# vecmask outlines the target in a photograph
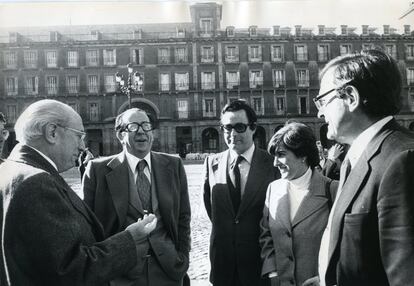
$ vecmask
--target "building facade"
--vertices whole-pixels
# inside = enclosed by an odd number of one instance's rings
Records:
[[[11,135],[6,148],[11,148],[15,142],[13,127],[15,121],[26,106],[39,99],[52,98],[67,103],[82,116],[87,134],[87,143],[95,155],[116,154],[121,148],[114,134],[114,117],[130,106],[127,96],[119,91],[115,77],[118,71],[127,78],[127,64],[131,63],[134,70],[140,74],[139,86],[131,95],[131,106],[145,109],[156,121],[158,127],[155,131],[154,149],[171,153],[194,152],[209,153],[222,151],[226,147],[219,129],[220,110],[226,103],[239,98],[246,99],[258,114],[258,127],[255,141],[263,148],[274,132],[289,119],[298,120],[311,126],[324,145],[330,144],[325,140],[326,126],[316,115],[317,111],[312,101],[319,91],[318,73],[329,60],[341,54],[374,47],[384,49],[397,60],[403,77],[403,110],[396,118],[403,125],[414,130],[414,34],[408,25],[404,26],[404,33],[398,34],[388,24],[381,27],[382,33],[376,33],[376,28],[363,25],[361,34],[355,34],[355,28],[342,25],[337,34],[332,28],[319,25],[317,31],[298,25],[294,27],[275,26],[265,29],[254,26],[244,29],[229,27],[221,28],[222,6],[214,3],[193,4],[190,8],[192,22],[168,24],[78,26],[14,29],[0,31],[0,109],[8,118]]]

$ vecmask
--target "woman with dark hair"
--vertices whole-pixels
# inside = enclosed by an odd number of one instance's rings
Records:
[[[315,137],[310,127],[302,123],[290,122],[274,134],[268,145],[268,152],[274,156],[274,165],[280,170],[281,178],[270,183],[268,187],[261,225],[260,243],[262,248],[261,255],[263,260],[262,275],[270,279],[272,285],[311,285],[318,280],[318,255],[321,238],[327,222],[329,213],[333,200],[333,196],[337,186],[337,182],[321,175],[315,168],[319,163],[319,156]]]

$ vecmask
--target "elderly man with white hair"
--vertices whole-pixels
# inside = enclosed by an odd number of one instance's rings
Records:
[[[81,118],[74,110],[67,105],[54,100],[40,100],[27,108],[17,120],[15,127],[17,140],[21,143],[17,144],[7,159],[0,167],[0,204],[1,240],[0,285],[108,285],[111,280],[130,271],[135,265],[140,252],[140,243],[155,227],[157,221],[154,216],[148,216],[137,222],[132,224],[126,230],[104,240],[104,232],[96,217],[67,184],[59,174],[73,167],[80,152],[85,148],[83,140],[85,133]]]

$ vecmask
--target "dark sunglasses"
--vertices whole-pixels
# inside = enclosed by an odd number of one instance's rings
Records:
[[[254,127],[256,125],[254,124],[247,124],[241,123],[237,123],[233,125],[231,124],[224,124],[226,125],[221,124],[220,126],[221,130],[228,132],[231,132],[232,129],[239,133],[244,133],[249,126]],[[255,128],[251,128],[253,129]]]
[[[122,130],[122,131],[133,132],[139,131],[138,130],[140,126],[142,128],[144,132],[146,132],[150,131],[154,129],[152,124],[149,122],[140,122],[142,123],[134,122],[130,122],[132,123],[128,123]]]

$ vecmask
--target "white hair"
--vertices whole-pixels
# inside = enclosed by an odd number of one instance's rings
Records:
[[[45,99],[36,102],[27,107],[19,117],[15,124],[16,140],[23,144],[26,144],[42,137],[44,133],[44,129],[47,124],[52,123],[59,124],[64,126],[69,120],[75,116],[79,116],[71,107],[61,102],[55,100]]]

